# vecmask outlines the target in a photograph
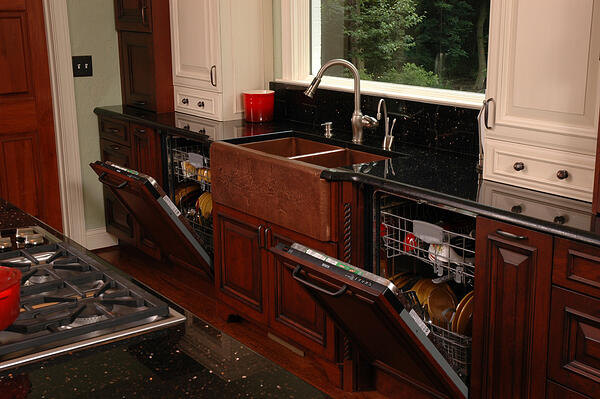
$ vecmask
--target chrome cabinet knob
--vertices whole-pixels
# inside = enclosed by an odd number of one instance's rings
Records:
[[[559,170],[556,175],[559,180],[563,180],[569,177],[569,174],[567,170]]]
[[[513,166],[513,169],[516,171],[522,171],[525,167],[524,163],[522,162],[515,162]]]

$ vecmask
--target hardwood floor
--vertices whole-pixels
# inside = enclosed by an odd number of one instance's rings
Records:
[[[132,247],[119,246],[93,251],[99,256],[139,281],[155,290],[165,297],[190,311],[210,324],[241,342],[253,350],[262,355],[331,396],[335,398],[370,399],[379,399],[385,397],[374,391],[354,393],[343,392],[330,381],[338,376],[331,375],[331,367],[325,367],[325,361],[305,352],[303,357],[267,337],[266,332],[246,320],[228,322],[218,315],[217,306],[221,312],[224,305],[218,305],[215,299],[213,283],[201,269],[194,270],[156,260]]]

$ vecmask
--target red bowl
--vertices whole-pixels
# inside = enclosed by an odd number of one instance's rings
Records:
[[[245,112],[245,119],[249,122],[265,122],[273,120],[274,106],[274,91],[270,90],[250,90],[243,92]]]
[[[3,330],[12,324],[17,318],[20,312],[20,287],[21,273],[19,270],[11,268],[0,267],[0,330]]]

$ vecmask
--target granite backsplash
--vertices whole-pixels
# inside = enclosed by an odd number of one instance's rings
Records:
[[[395,140],[437,150],[459,153],[476,157],[478,153],[477,110],[387,98],[386,104],[390,120],[397,119],[394,131]],[[312,128],[318,128],[324,122],[333,122],[334,135],[336,130],[351,131],[350,119],[354,109],[354,94],[318,88],[312,100],[303,94],[305,87],[299,85],[271,82],[270,88],[275,91],[275,121],[291,121],[307,125]],[[361,108],[364,115],[376,116],[379,96],[361,95]],[[365,135],[377,135],[383,140],[384,132],[383,123],[375,130],[365,129]]]

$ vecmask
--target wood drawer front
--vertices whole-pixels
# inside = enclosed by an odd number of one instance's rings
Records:
[[[199,116],[217,120],[222,120],[222,95],[217,93],[174,86],[175,107],[175,111]]]
[[[580,292],[600,298],[600,248],[560,238],[555,238],[554,249],[553,283]]]
[[[557,287],[553,287],[552,292],[548,368],[549,378],[561,384],[578,392],[597,398],[600,392],[600,300]]]
[[[213,140],[217,140],[222,138],[222,127],[220,123],[203,120],[197,120],[200,119],[190,115],[185,115],[177,114],[175,117],[175,124],[177,128],[188,130],[191,132],[197,133],[208,136]]]
[[[109,140],[128,146],[130,145],[130,138],[128,130],[128,123],[124,121],[104,118],[99,118],[99,135],[101,139],[105,139]]]
[[[492,180],[590,202],[592,198],[592,193],[595,163],[595,157],[591,156],[541,148],[531,146],[487,139],[485,149],[484,179]],[[564,170],[568,171],[568,177],[561,180],[556,176],[559,170]],[[516,163],[522,163],[524,167],[521,171],[515,169]]]
[[[562,386],[551,381],[548,381],[546,398],[549,399],[589,399],[589,397],[580,394],[574,391],[568,389]]]
[[[130,152],[131,154],[130,147],[115,143],[111,141],[104,139],[100,139],[101,161],[109,161],[114,163],[120,166],[127,167],[132,167]]]

